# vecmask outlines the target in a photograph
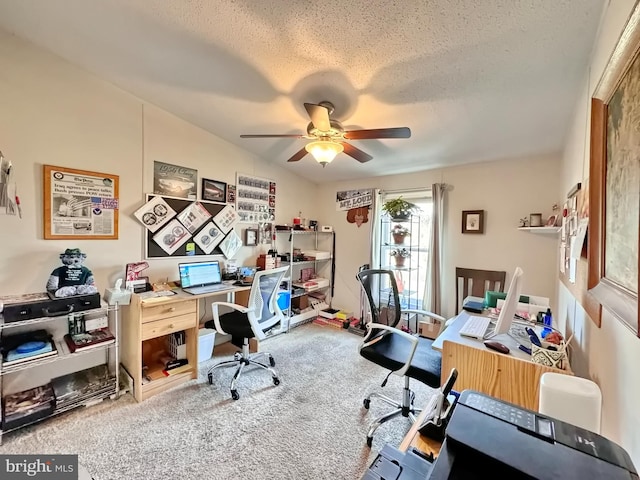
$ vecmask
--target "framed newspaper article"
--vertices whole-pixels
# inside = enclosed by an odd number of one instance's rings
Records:
[[[44,239],[86,239],[118,239],[119,177],[115,175],[60,167],[43,165],[43,201],[44,205],[43,214],[44,224],[43,231]]]

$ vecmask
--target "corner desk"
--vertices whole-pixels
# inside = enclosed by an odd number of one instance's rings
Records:
[[[452,368],[458,369],[458,377],[453,389],[460,392],[466,389],[473,389],[531,410],[538,411],[539,382],[543,373],[552,372],[573,375],[570,370],[561,370],[532,362],[530,356],[518,349],[516,340],[503,335],[496,339],[510,349],[510,354],[504,354],[491,350],[484,346],[483,341],[461,336],[459,332],[471,314],[463,310],[455,319],[433,342],[433,348],[442,351],[441,379],[444,383]]]
[[[123,312],[122,321],[121,362],[133,381],[133,393],[138,402],[198,377],[198,337],[199,323],[206,308],[202,310],[200,301],[215,297],[226,296],[225,301],[247,305],[250,286],[235,286],[229,289],[198,295],[192,295],[179,290],[175,295],[163,297],[155,297],[144,299],[141,295],[133,294],[130,305],[122,307]],[[184,332],[187,364],[164,373],[165,367],[160,357],[162,353],[166,352],[169,335],[176,332]],[[143,364],[147,369],[143,375]],[[255,342],[252,349],[257,349]]]

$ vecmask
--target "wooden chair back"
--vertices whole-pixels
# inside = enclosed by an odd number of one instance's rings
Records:
[[[500,271],[482,270],[456,267],[456,313],[460,312],[462,308],[462,302],[468,296],[484,297],[486,291],[493,291],[504,292],[506,276],[506,271]]]

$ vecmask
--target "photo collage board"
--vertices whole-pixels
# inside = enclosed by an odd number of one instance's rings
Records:
[[[133,214],[147,229],[145,238],[146,258],[181,257],[222,254],[231,259],[243,244],[234,227],[239,218],[232,205],[170,197],[148,194],[146,203]]]

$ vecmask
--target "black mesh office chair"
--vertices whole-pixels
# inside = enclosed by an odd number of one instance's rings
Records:
[[[368,302],[368,313],[367,332],[360,347],[360,354],[368,360],[390,371],[382,384],[384,388],[388,377],[392,373],[404,377],[404,387],[401,401],[396,401],[386,396],[376,392],[370,394],[363,401],[364,408],[369,409],[371,398],[377,397],[395,409],[376,419],[371,423],[367,436],[367,445],[371,446],[374,432],[381,424],[398,415],[408,417],[412,422],[416,422],[416,415],[422,410],[414,406],[415,393],[410,389],[410,379],[413,378],[433,388],[440,388],[441,366],[441,353],[431,348],[433,341],[400,330],[403,314],[426,316],[440,323],[441,329],[445,319],[438,315],[422,310],[402,309],[397,286],[393,272],[389,270],[371,269],[360,271],[356,276],[366,294]]]
[[[226,302],[212,302],[212,309],[213,319],[205,323],[206,328],[213,328],[221,334],[228,334],[232,336],[232,343],[243,350],[234,355],[234,359],[221,362],[211,367],[208,373],[209,384],[213,384],[213,372],[216,368],[237,365],[237,369],[231,382],[230,389],[233,400],[239,399],[236,383],[245,367],[250,365],[257,366],[271,373],[274,385],[278,385],[280,381],[278,375],[274,369],[275,361],[270,353],[262,352],[249,354],[249,338],[265,339],[267,333],[284,319],[283,313],[277,304],[278,291],[284,275],[289,267],[281,267],[273,269],[257,272],[254,277],[247,307]],[[229,307],[231,311],[220,316],[219,307]],[[256,360],[261,357],[268,357],[269,366]]]

